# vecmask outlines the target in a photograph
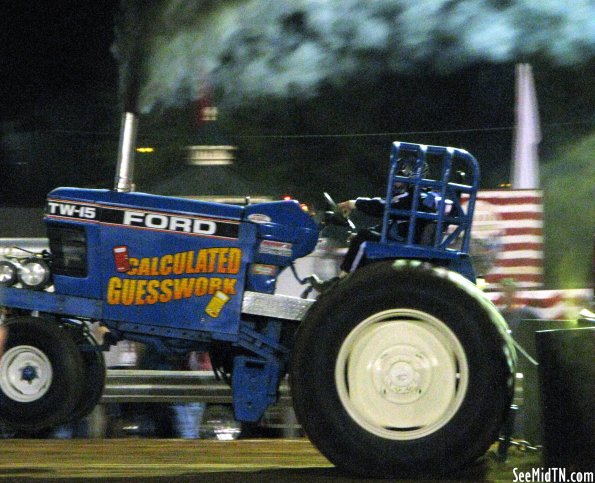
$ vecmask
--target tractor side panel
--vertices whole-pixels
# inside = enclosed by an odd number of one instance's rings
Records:
[[[161,218],[151,218],[153,227],[146,227],[145,213],[133,216],[133,222],[138,221],[137,226],[102,225],[101,253],[104,309],[104,319],[168,328],[208,331],[212,333],[237,334],[246,267],[251,260],[256,238],[255,229],[252,224],[197,216],[197,233],[178,233],[158,228]]]

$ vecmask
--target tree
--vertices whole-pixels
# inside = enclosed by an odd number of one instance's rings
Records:
[[[563,147],[556,154],[543,168],[542,182],[545,192],[545,217],[544,228],[545,234],[546,285],[557,288],[585,288],[593,285],[593,238],[595,234],[595,132],[580,141]]]

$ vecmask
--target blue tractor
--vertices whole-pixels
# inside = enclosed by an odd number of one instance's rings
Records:
[[[0,422],[20,432],[34,432],[86,416],[95,406],[103,393],[105,374],[102,351],[119,340],[140,341],[168,354],[183,355],[192,351],[208,352],[216,369],[230,378],[236,420],[255,423],[277,399],[279,384],[288,375],[296,414],[309,439],[337,466],[356,475],[397,477],[447,474],[481,456],[496,439],[512,401],[515,355],[505,322],[477,286],[469,256],[470,231],[479,174],[476,160],[465,150],[394,142],[385,197],[391,199],[396,181],[408,184],[415,199],[409,210],[397,209],[387,202],[380,239],[366,243],[359,266],[316,299],[280,295],[275,292],[277,276],[316,248],[320,228],[296,201],[278,201],[241,206],[159,196],[131,191],[129,154],[121,154],[115,190],[59,188],[48,194],[45,215],[50,251],[0,261],[0,318],[6,338],[0,363]],[[430,166],[438,176],[429,177],[420,170],[407,179],[399,174],[399,164],[405,155]],[[408,232],[404,238],[392,237],[389,227],[395,218],[408,221]],[[97,321],[108,331],[103,345],[96,343],[88,326]],[[456,166],[464,165],[469,181],[455,180]],[[423,198],[433,195],[434,210],[422,209]]]

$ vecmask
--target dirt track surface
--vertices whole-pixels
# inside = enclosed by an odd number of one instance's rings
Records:
[[[279,439],[243,440],[224,442],[208,440],[109,439],[85,440],[0,440],[0,481],[54,480],[59,481],[149,481],[180,482],[184,481],[217,482],[355,482],[363,480],[342,474],[335,468],[305,439]],[[511,481],[513,476],[512,470],[513,466],[524,466],[532,461],[498,463],[487,455],[462,474],[454,476],[450,481]]]

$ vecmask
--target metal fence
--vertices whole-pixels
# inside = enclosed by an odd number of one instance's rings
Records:
[[[211,371],[166,371],[123,369],[109,369],[107,373],[105,390],[101,400],[102,403],[145,402],[204,402],[214,404],[232,404],[232,389],[223,381],[217,380]],[[278,405],[291,406],[291,399],[288,385],[285,380],[280,387]]]

